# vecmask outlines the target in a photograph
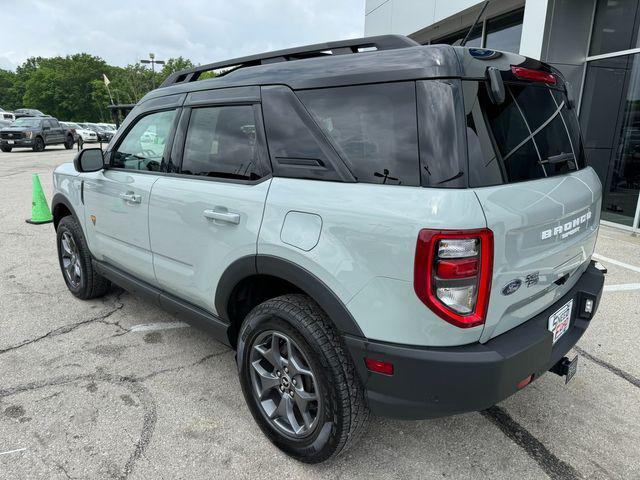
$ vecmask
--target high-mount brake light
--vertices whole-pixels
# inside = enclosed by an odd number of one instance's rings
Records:
[[[460,231],[443,231],[424,229],[419,232],[416,249],[414,269],[414,289],[420,300],[439,316],[448,322],[461,328],[469,328],[484,324],[489,300],[493,265],[493,232],[488,229],[483,229]]]
[[[557,82],[556,76],[550,73],[532,69],[521,67],[512,66],[511,70],[514,76],[520,79],[525,80],[536,82],[540,82],[548,84],[555,85]]]

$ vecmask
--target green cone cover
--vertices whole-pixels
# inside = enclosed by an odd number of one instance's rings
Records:
[[[29,223],[47,223],[52,221],[53,217],[52,215],[43,191],[41,185],[39,178],[37,174],[33,174],[32,201],[32,215]]]

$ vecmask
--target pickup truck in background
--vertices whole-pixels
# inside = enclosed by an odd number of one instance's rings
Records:
[[[17,119],[9,126],[5,127],[0,130],[0,150],[3,152],[11,152],[13,148],[17,148],[24,147],[31,148],[36,152],[40,152],[50,145],[63,144],[67,150],[73,148],[74,142],[74,136],[70,129],[63,128],[56,118],[50,117],[22,117]]]

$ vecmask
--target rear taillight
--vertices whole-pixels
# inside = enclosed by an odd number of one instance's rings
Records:
[[[414,270],[414,289],[421,301],[447,322],[462,328],[470,328],[484,323],[490,294],[493,260],[493,235],[490,229],[483,229],[463,231],[441,231],[424,229],[419,232],[416,250]]]
[[[519,79],[555,85],[557,81],[556,76],[550,73],[532,69],[520,67],[512,66],[511,69],[513,75]]]

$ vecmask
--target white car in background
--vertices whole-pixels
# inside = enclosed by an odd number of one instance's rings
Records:
[[[11,112],[6,111],[0,108],[0,120],[8,122],[13,122],[15,119],[15,115]]]
[[[82,139],[82,143],[89,142],[97,142],[98,140],[96,132],[85,128],[76,123],[72,122],[60,122],[63,127],[75,130],[76,136]]]
[[[113,132],[115,132],[117,129],[115,124],[107,123],[97,123],[97,125],[104,128],[109,130]]]

